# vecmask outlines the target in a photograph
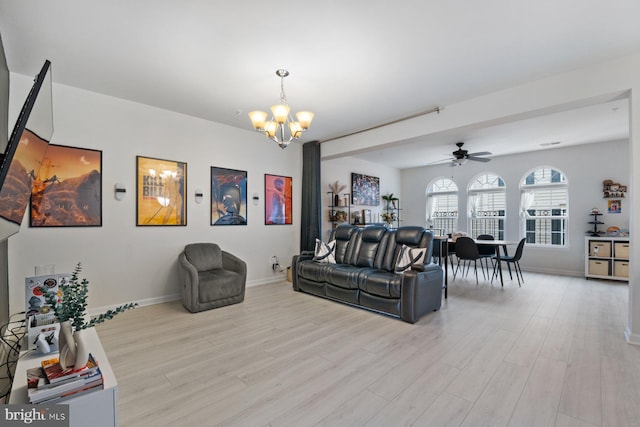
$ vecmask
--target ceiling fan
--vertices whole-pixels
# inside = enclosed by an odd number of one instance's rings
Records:
[[[468,151],[463,149],[464,142],[457,142],[456,145],[458,149],[452,152],[453,157],[451,160],[451,166],[460,166],[464,164],[467,160],[483,162],[488,162],[492,159],[481,157],[479,156],[487,156],[492,154],[491,152],[483,151],[485,152],[468,153]]]

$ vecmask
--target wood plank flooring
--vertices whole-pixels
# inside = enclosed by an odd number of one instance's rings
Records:
[[[458,277],[449,287],[449,297],[440,310],[424,317],[414,326],[392,318],[292,291],[289,282],[247,288],[245,303],[195,314],[188,313],[179,301],[138,308],[97,327],[119,383],[119,418],[122,426],[456,426],[640,426],[640,347],[628,345],[623,336],[628,307],[627,284],[525,273],[526,283],[519,289],[516,281],[505,280],[505,287]]]

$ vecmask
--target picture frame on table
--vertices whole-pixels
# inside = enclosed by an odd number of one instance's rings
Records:
[[[187,164],[183,162],[142,156],[136,156],[136,226],[187,226],[187,219],[186,187],[187,183]]]
[[[372,214],[371,209],[363,209],[362,212],[363,223],[366,225],[372,223]]]

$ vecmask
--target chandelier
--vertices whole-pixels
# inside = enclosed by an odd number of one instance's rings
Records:
[[[264,132],[266,136],[276,142],[282,149],[286,148],[293,139],[298,139],[309,127],[314,115],[313,113],[306,111],[301,111],[296,113],[297,121],[294,121],[289,112],[290,108],[288,105],[284,88],[284,78],[288,76],[289,72],[284,69],[279,69],[275,72],[281,79],[281,85],[280,104],[271,106],[272,118],[267,122],[267,113],[262,111],[253,111],[248,114],[256,131]]]

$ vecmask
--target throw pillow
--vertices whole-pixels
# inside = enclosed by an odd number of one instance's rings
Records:
[[[395,270],[396,273],[402,273],[409,269],[414,264],[418,263],[418,264],[422,263],[426,252],[426,248],[411,248],[405,245],[403,245],[398,256],[398,259],[396,263]]]
[[[314,256],[313,260],[320,262],[336,264],[334,253],[336,241],[334,240],[328,243],[325,243],[318,239],[316,239],[316,244],[315,249]]]

